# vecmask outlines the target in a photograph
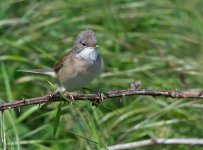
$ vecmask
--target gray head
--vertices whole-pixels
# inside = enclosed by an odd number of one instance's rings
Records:
[[[80,32],[76,38],[76,39],[73,46],[72,50],[76,52],[77,53],[79,53],[84,49],[88,47],[96,47],[96,42],[97,44],[96,37],[95,33],[91,30],[84,30]]]

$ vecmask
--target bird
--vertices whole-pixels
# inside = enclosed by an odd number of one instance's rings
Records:
[[[59,86],[57,89],[58,92],[68,91],[69,92],[75,91],[80,89],[84,87],[94,79],[100,75],[103,69],[103,63],[102,58],[99,53],[99,47],[97,44],[96,34],[92,30],[86,29],[87,30],[82,30],[77,36],[71,49],[71,50],[66,53],[57,61],[56,62],[51,69],[38,69],[18,70],[18,71],[30,73],[41,74],[49,75],[53,77],[57,78],[58,82],[59,82]]]

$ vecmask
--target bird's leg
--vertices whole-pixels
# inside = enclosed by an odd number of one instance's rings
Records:
[[[61,100],[65,100],[70,103],[72,103],[74,101],[74,97],[75,93],[71,92],[65,92],[65,88],[64,87],[61,87],[57,88],[56,92],[56,96],[59,96]]]

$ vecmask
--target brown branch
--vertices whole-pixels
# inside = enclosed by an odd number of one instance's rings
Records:
[[[110,146],[106,149],[111,150],[119,150],[132,149],[148,146],[161,144],[166,145],[182,144],[185,145],[203,145],[203,139],[197,139],[193,138],[195,139],[151,139],[140,141],[129,143],[121,144]]]
[[[103,100],[111,98],[121,98],[126,96],[139,95],[152,96],[154,97],[159,96],[163,96],[173,98],[180,98],[203,99],[203,92],[182,91],[172,90],[167,91],[155,90],[137,89],[138,85],[137,83],[133,84],[132,84],[130,89],[119,90],[111,91],[103,93],[95,94],[76,94],[72,95],[69,93],[68,92],[64,93],[64,96],[69,99],[74,99],[74,101],[81,100],[88,100],[94,102],[96,102],[102,99]],[[1,111],[12,108],[20,108],[20,107],[29,105],[47,103],[61,101],[67,101],[67,99],[61,98],[59,94],[57,94],[51,93],[53,94],[48,94],[44,96],[29,99],[19,100],[15,100],[14,102],[8,103],[0,103],[0,111]]]

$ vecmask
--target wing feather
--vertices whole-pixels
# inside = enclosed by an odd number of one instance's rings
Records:
[[[62,68],[64,61],[70,56],[70,52],[72,51],[67,52],[63,57],[61,57],[54,65],[54,69],[56,73]]]

